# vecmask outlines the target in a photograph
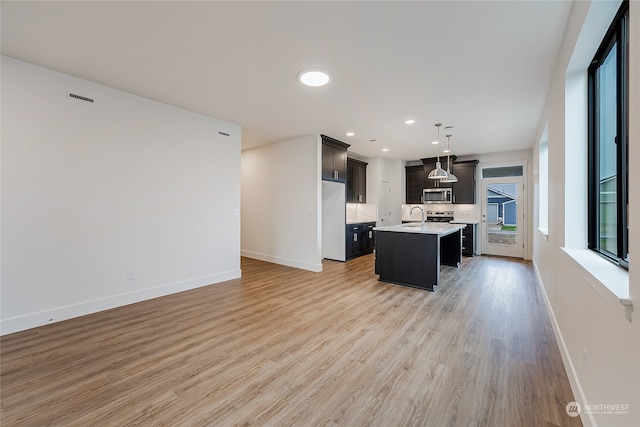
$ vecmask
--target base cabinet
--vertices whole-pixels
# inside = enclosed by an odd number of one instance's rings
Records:
[[[477,232],[477,224],[468,224],[462,231],[462,255],[464,256],[473,257],[475,253],[476,240]]]
[[[439,283],[441,265],[445,265],[458,267],[461,261],[461,234],[459,229],[442,237],[436,234],[401,232],[378,230],[376,234],[377,243],[375,255],[375,273],[379,275],[380,281],[424,289],[433,291]]]
[[[363,255],[369,254],[374,252],[375,246],[375,233],[373,229],[377,223],[363,223]]]
[[[345,243],[346,255],[347,260],[372,253],[373,253],[375,246],[375,234],[373,230],[375,226],[376,222],[366,223],[348,224],[346,227],[346,239]]]
[[[362,241],[361,234],[362,224],[350,224],[346,226],[346,242],[345,246],[346,252],[346,259],[348,260],[362,255]]]

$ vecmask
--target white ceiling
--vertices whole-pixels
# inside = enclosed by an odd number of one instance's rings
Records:
[[[2,54],[243,126],[242,149],[313,133],[323,133],[351,144],[351,151],[367,157],[381,156],[409,160],[435,155],[435,122],[453,126],[452,154],[464,155],[530,148],[533,144],[572,5],[572,1],[276,2],[149,2],[19,2],[1,1]],[[306,88],[297,81],[299,71],[318,67],[331,73],[331,82],[323,88]],[[417,121],[413,126],[403,124],[409,117]],[[344,136],[347,131],[356,132],[354,137]]]

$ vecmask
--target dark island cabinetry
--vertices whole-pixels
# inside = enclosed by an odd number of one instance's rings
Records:
[[[428,223],[424,226],[411,226],[406,224],[401,226],[386,226],[376,228],[375,273],[379,275],[380,281],[404,285],[433,291],[439,283],[441,265],[459,266],[461,261],[461,240],[460,225],[447,224],[445,225]]]

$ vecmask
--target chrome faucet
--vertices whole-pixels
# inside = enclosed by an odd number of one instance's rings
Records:
[[[411,216],[414,210],[415,209],[419,209],[421,212],[421,225],[424,226],[425,224],[425,214],[424,209],[420,206],[413,206],[410,211],[410,214]]]

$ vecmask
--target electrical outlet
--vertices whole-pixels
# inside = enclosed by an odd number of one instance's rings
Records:
[[[134,280],[135,278],[135,271],[133,270],[128,270],[127,273],[127,280]]]

